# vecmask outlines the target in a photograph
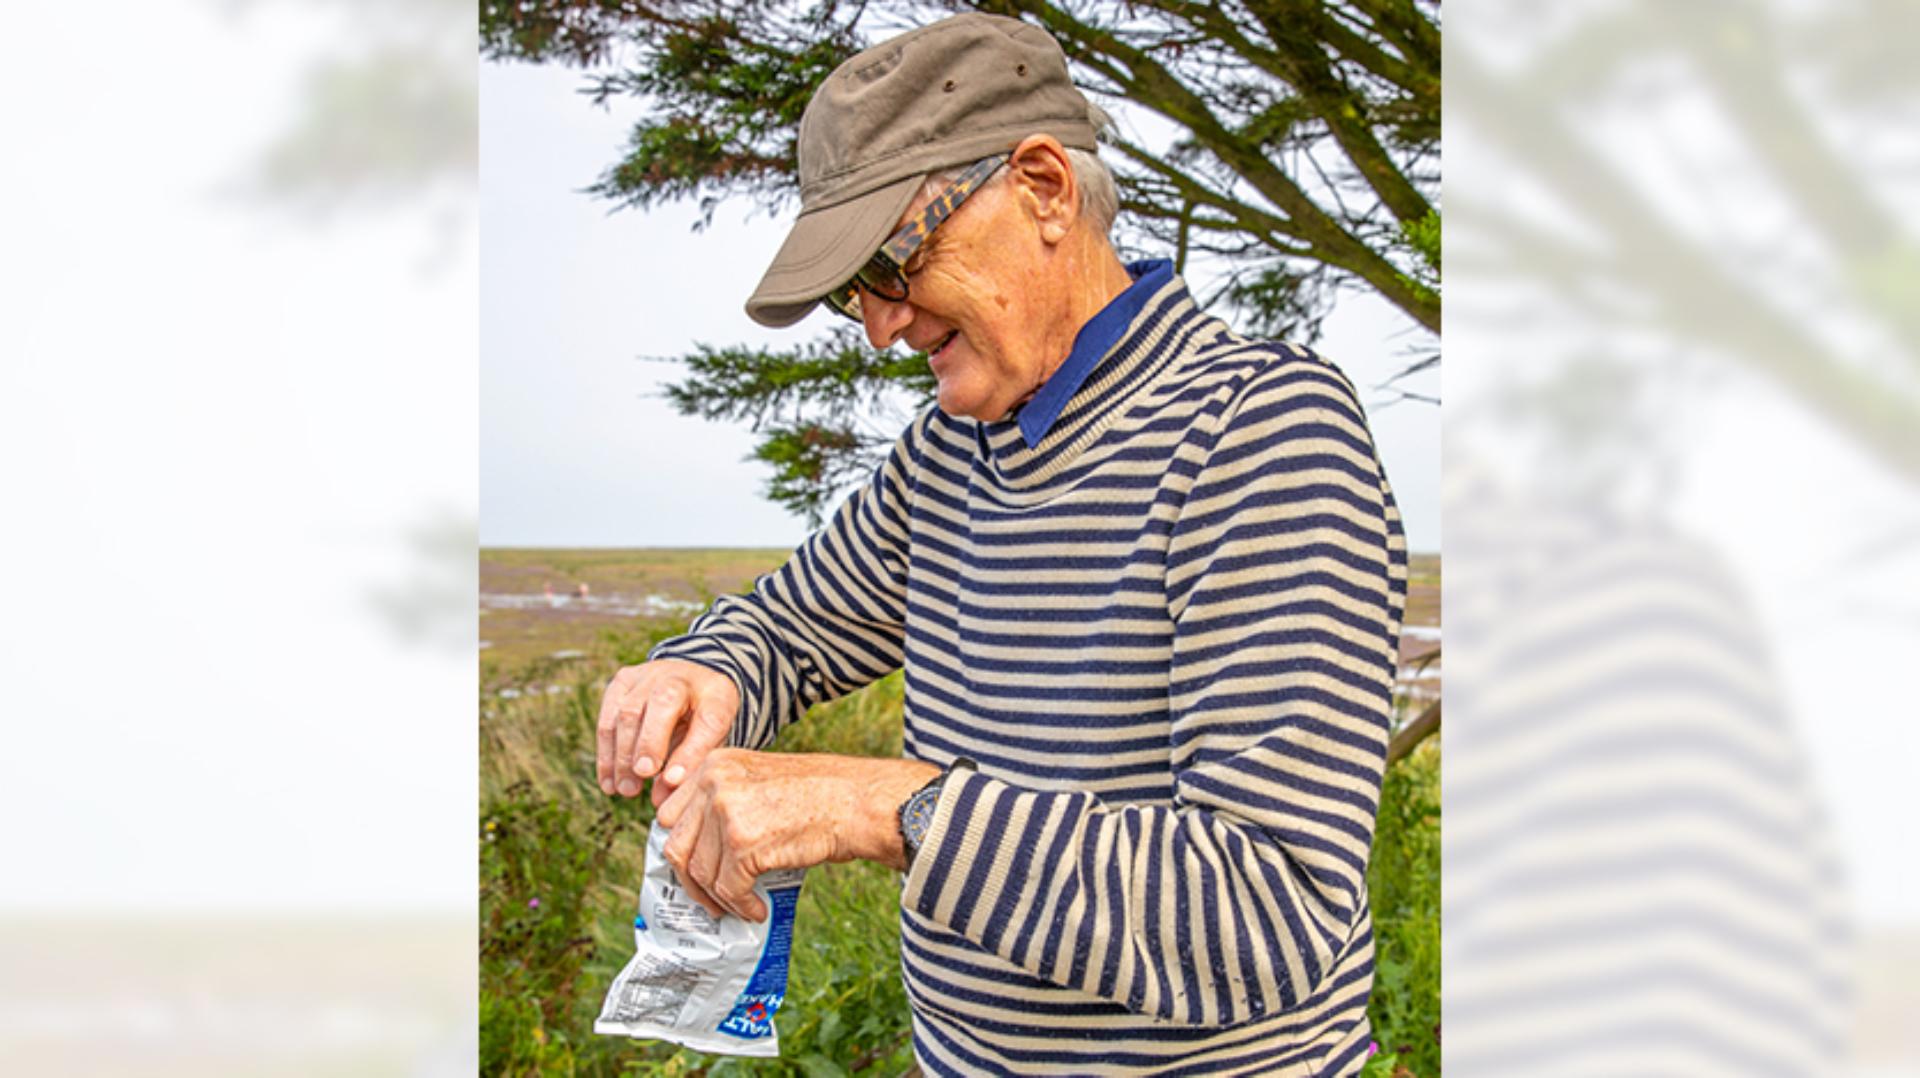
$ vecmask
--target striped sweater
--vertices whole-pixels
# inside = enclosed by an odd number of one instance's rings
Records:
[[[902,892],[902,959],[920,1064],[929,1073],[1354,1073],[1366,1054],[1373,947],[1365,874],[1379,794],[1407,572],[1401,522],[1351,385],[1335,368],[1304,348],[1245,339],[1198,310],[1178,277],[1157,289],[1034,447],[1011,420],[987,423],[926,410],[867,484],[748,597],[727,597],[654,654],[697,661],[731,675],[743,692],[733,744],[761,748],[806,710],[904,666],[906,754],[940,764],[971,756],[979,770],[953,772]]]

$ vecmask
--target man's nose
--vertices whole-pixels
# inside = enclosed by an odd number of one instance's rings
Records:
[[[889,300],[863,289],[860,296],[862,319],[872,346],[877,349],[885,349],[901,337],[914,318],[910,302],[905,300],[897,301]]]

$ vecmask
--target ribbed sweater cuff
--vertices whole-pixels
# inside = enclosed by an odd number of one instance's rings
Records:
[[[1092,798],[1091,794],[1030,791],[972,771],[955,771],[946,780],[931,829],[904,883],[902,902],[909,909],[993,952],[1023,945],[1029,932],[1017,932],[1019,924],[1043,919],[1052,924],[1051,909],[1059,901],[1058,878],[1074,871],[1071,853],[1081,846],[1075,839]]]
[[[967,820],[958,818],[957,804],[977,805],[985,787],[1003,785],[969,770],[949,771],[944,782],[931,827],[904,881],[902,900],[906,907],[926,917],[945,922],[934,910],[938,906],[951,907],[953,899],[949,885],[950,868],[975,864],[981,843],[980,825],[987,815],[975,812],[974,827],[969,828]],[[971,794],[964,793],[970,786],[976,787]]]

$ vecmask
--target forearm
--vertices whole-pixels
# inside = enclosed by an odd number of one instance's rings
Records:
[[[1321,991],[1356,937],[1365,912],[1364,894],[1350,893],[1325,871],[1298,863],[1285,828],[1264,827],[1225,810],[1178,804],[1108,806],[1086,793],[1030,790],[978,774],[950,775],[935,824],[907,879],[902,898],[908,911],[1043,979],[1179,1025],[1220,1026],[1292,1010]],[[1275,792],[1248,790],[1250,798]]]
[[[898,817],[899,806],[940,771],[936,766],[918,761],[820,754],[786,754],[724,749],[711,752],[694,775],[661,806],[657,821],[674,832],[665,853],[689,891],[713,912],[730,911],[756,921],[765,914],[752,894],[753,879],[771,870],[812,867],[821,863],[868,860],[901,870],[907,866]]]

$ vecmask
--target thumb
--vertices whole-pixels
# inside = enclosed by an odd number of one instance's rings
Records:
[[[726,710],[722,702],[704,698],[698,706],[681,739],[674,747],[655,785],[656,796],[660,795],[662,786],[669,792],[695,771],[712,750],[725,744],[732,730],[734,714]]]

